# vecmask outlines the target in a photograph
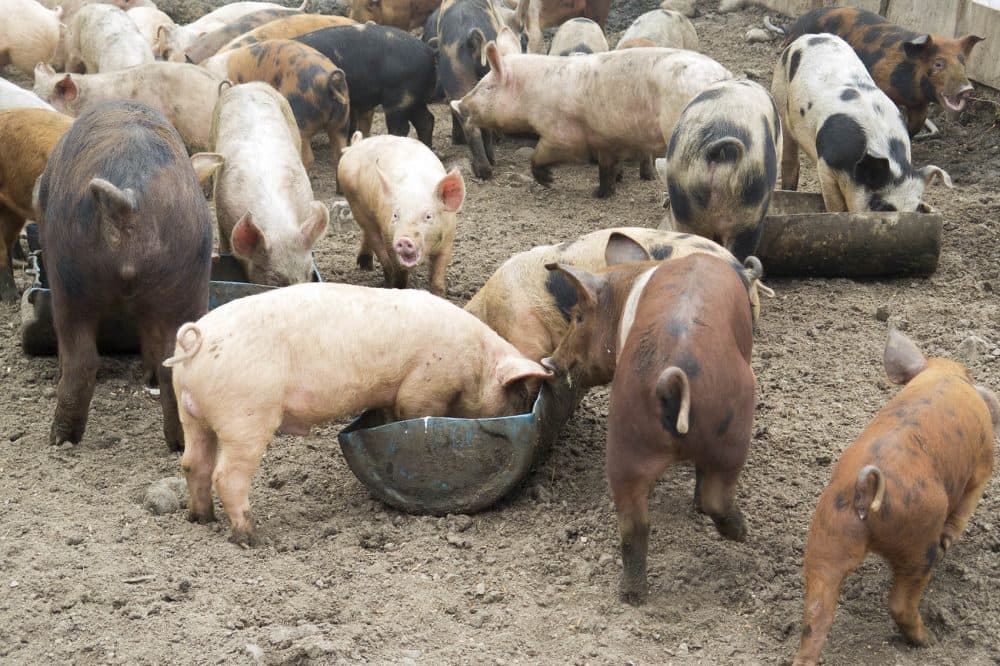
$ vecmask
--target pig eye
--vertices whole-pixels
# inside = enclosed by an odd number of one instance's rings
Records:
[[[433,215],[429,212],[425,214],[425,221],[428,222],[432,221]]]
[[[577,324],[582,323],[584,318],[582,313],[578,311],[574,314],[574,319]]]
[[[392,223],[395,223],[399,221],[399,215],[398,211],[394,211],[392,214],[392,218],[391,219]]]
[[[940,70],[944,68],[945,64],[943,60],[940,59],[935,61],[934,65],[934,69],[936,70]]]

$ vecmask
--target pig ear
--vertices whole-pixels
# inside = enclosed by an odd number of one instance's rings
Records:
[[[939,167],[932,165],[928,165],[918,170],[918,174],[923,178],[925,185],[929,185],[933,183],[935,179],[939,177],[945,186],[950,189],[954,187],[953,182],[949,174]]]
[[[221,154],[215,153],[202,152],[192,155],[190,159],[199,183],[204,184],[224,163],[225,159]]]
[[[887,158],[877,157],[867,153],[855,164],[854,173],[854,180],[860,184],[874,190],[878,190],[884,187],[888,183],[891,178],[890,162]]]
[[[259,227],[254,223],[252,213],[248,210],[234,227],[231,233],[231,246],[237,255],[245,258],[249,258],[266,250],[266,241]]]
[[[392,183],[380,166],[378,160],[375,161],[374,167],[382,185],[383,191],[386,195],[390,194],[392,191]]]
[[[351,137],[349,146],[353,146],[355,145],[363,140],[363,134],[359,131],[355,131]]]
[[[450,106],[453,111],[460,119],[464,121],[466,117],[461,106],[461,100],[450,100]]]
[[[889,331],[888,337],[884,352],[884,366],[890,380],[898,384],[905,384],[925,368],[927,361],[915,344],[906,336],[892,326]]]
[[[906,56],[910,58],[919,58],[930,52],[929,48],[932,44],[932,37],[928,34],[924,34],[904,43],[903,45]]]
[[[990,390],[985,387],[980,385],[974,387],[986,404],[989,412],[995,433],[1000,437],[1000,403],[994,394]]]
[[[619,232],[611,232],[605,250],[605,261],[608,266],[620,264],[650,261],[651,257],[644,247],[636,241],[628,236]]]
[[[70,74],[66,74],[61,80],[56,83],[54,90],[54,95],[59,97],[67,102],[71,102],[77,98],[78,94],[78,89]]]
[[[466,42],[475,60],[478,60],[481,66],[486,66],[488,63],[485,57],[484,46],[487,41],[483,32],[480,28],[476,27],[471,29],[467,35]]]
[[[974,35],[967,35],[960,40],[960,45],[964,54],[969,56],[974,46],[978,43],[985,40],[985,38]]]
[[[34,76],[36,80],[41,77],[57,75],[55,71],[48,63],[43,62],[39,62],[35,64],[34,72]]]
[[[502,56],[499,51],[496,42],[489,42],[485,48],[486,59],[495,75],[502,80],[503,73]]]
[[[552,373],[536,362],[524,357],[516,356],[506,356],[498,362],[495,371],[495,375],[500,384],[506,387],[517,381],[532,378],[546,378],[551,377]]]
[[[93,178],[88,186],[91,192],[105,216],[114,219],[122,219],[134,213],[137,207],[135,193],[131,188],[120,189],[112,183],[102,178]]]
[[[454,168],[438,182],[436,189],[436,194],[447,212],[457,212],[460,210],[465,197],[465,190],[464,181],[461,174],[457,168]]]
[[[546,269],[567,279],[576,291],[578,303],[585,302],[591,305],[596,305],[598,298],[598,293],[603,285],[603,280],[599,277],[584,270],[568,264],[556,263],[545,264]]]
[[[311,248],[325,231],[328,225],[330,217],[329,210],[325,204],[320,201],[314,201],[310,205],[310,213],[300,228],[306,247]]]
[[[521,41],[512,29],[504,25],[498,33],[495,40],[498,50],[501,55],[521,53]]]

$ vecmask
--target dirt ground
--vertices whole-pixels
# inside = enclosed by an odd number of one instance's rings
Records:
[[[752,360],[759,387],[755,433],[739,496],[751,528],[746,543],[723,542],[708,519],[692,510],[693,471],[679,466],[667,472],[653,496],[650,557],[651,593],[647,605],[634,609],[617,601],[619,563],[616,522],[603,473],[607,390],[591,391],[541,468],[503,503],[478,515],[440,518],[403,515],[374,501],[347,468],[335,438],[344,421],[321,427],[308,437],[279,436],[272,444],[250,495],[268,546],[246,551],[228,543],[226,520],[214,527],[189,524],[181,511],[154,517],[141,504],[146,489],[155,480],[180,475],[179,461],[162,440],[160,409],[142,390],[139,358],[105,358],[83,443],[54,449],[46,443],[58,370],[56,358],[26,358],[19,347],[19,308],[0,307],[0,660],[10,664],[384,663],[389,664],[702,664],[787,663],[797,647],[802,604],[801,559],[812,510],[838,456],[895,390],[880,367],[886,326],[876,311],[906,330],[928,354],[954,356],[961,341],[974,334],[989,341],[984,354],[968,364],[976,380],[1000,390],[1000,265],[998,261],[1000,140],[992,107],[978,103],[957,121],[936,114],[941,136],[914,143],[914,164],[934,163],[951,172],[956,189],[930,188],[927,199],[945,214],[944,245],[938,272],[928,279],[864,281],[803,279],[769,281],[777,297],[766,300]],[[509,140],[499,146],[497,174],[487,183],[470,177],[466,148],[450,146],[450,122],[443,106],[436,109],[435,146],[446,165],[461,164],[469,191],[448,276],[448,298],[462,305],[510,254],[612,225],[657,226],[662,185],[639,181],[634,164],[613,200],[595,201],[596,166],[557,167],[554,187],[543,189],[530,179],[525,142]],[[824,655],[826,664],[981,664],[1000,663],[1000,485],[994,480],[962,538],[938,566],[921,608],[938,643],[921,650],[903,644],[887,612],[888,569],[873,556],[847,581]],[[735,71],[768,83],[778,43],[746,45],[742,35],[764,17],[759,9],[718,16],[703,0],[697,26],[704,51]],[[333,227],[317,248],[317,262],[325,279],[380,287],[380,274],[355,269],[358,230],[351,223]],[[320,199],[336,200],[325,146],[318,148],[313,184]],[[613,40],[631,18],[653,5],[647,1],[616,7],[609,29]],[[805,166],[803,189],[816,190],[815,169]],[[426,286],[426,269],[418,271],[416,286]]]

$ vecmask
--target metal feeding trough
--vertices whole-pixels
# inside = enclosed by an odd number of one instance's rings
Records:
[[[762,262],[767,276],[871,278],[906,275],[922,276],[931,274],[936,270],[941,249],[942,219],[938,213],[894,212],[826,213],[822,195],[779,190],[773,193],[768,213],[763,222],[761,239],[756,254]]]
[[[351,470],[378,499],[403,511],[420,514],[471,513],[490,506],[515,488],[546,454],[576,406],[577,397],[568,380],[564,379],[543,384],[530,413],[500,418],[469,419],[433,417],[387,422],[380,411],[365,412],[339,434],[340,446]]]
[[[41,253],[37,244],[37,230],[32,230],[33,224],[28,227],[28,242],[29,248],[27,272],[34,277],[34,283],[22,294],[21,307],[21,338],[23,351],[29,355],[55,355],[58,350],[51,309],[51,293]],[[274,287],[249,283],[242,267],[232,255],[222,255],[213,260],[209,289],[209,309],[213,309],[232,300],[270,290]],[[98,332],[98,351],[103,354],[137,354],[140,348],[137,330],[131,313],[119,312],[100,321]],[[314,265],[312,278],[313,282],[320,282],[321,278]]]

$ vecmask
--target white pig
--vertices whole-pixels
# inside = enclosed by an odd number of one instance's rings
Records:
[[[485,49],[491,71],[465,97],[450,104],[469,132],[484,128],[519,133],[532,132],[540,136],[531,159],[532,173],[538,183],[548,186],[552,182],[551,165],[563,162],[585,162],[594,154],[599,164],[600,184],[594,196],[609,197],[614,191],[619,161],[638,154],[653,152],[662,154],[675,123],[689,99],[715,82],[732,78],[732,74],[713,59],[691,51],[649,47],[562,58],[515,53],[501,58],[494,42]]]
[[[338,168],[338,182],[349,204],[354,218],[363,232],[362,244],[356,261],[363,270],[373,268],[372,253],[377,256],[383,269],[386,287],[406,288],[409,270],[428,258],[430,266],[430,292],[439,295],[445,294],[445,272],[451,257],[457,217],[465,196],[464,180],[456,167],[447,173],[435,154],[421,142],[411,138],[383,135],[363,139],[356,131],[351,146],[343,153]]]
[[[579,17],[568,20],[559,27],[552,40],[549,51],[549,55],[560,56],[569,56],[567,55],[605,52],[609,50],[608,43],[603,31],[595,21],[585,18]]]
[[[158,57],[175,62],[186,62],[186,50],[201,36],[214,31],[247,15],[264,9],[276,9],[303,12],[310,0],[304,0],[298,8],[290,8],[270,2],[235,2],[218,8],[187,25],[173,25],[160,28],[157,35],[157,43],[153,47]]]
[[[154,58],[152,50],[133,21],[120,8],[107,4],[92,4],[79,9],[66,30],[66,71],[78,73],[97,73],[113,71],[153,62]]]
[[[953,187],[949,174],[935,166],[912,168],[910,139],[902,113],[886,94],[877,88],[867,69],[852,47],[839,37],[829,34],[800,36],[786,47],[775,67],[772,89],[783,127],[782,188],[797,190],[799,171],[799,147],[816,163],[825,206],[829,212],[855,211],[930,211],[921,200],[925,186],[939,176],[947,187]]]
[[[698,36],[692,23],[680,12],[663,9],[657,9],[644,13],[635,19],[619,40],[616,49],[628,48],[630,42],[637,40],[648,40],[653,45],[661,47],[697,50],[699,46]]]
[[[0,78],[0,110],[19,108],[41,108],[54,111],[53,107],[31,91],[26,90],[15,84],[10,82],[3,78]]]
[[[243,266],[251,283],[281,286],[310,281],[312,274],[312,248],[329,223],[329,210],[323,202],[314,199],[311,183],[301,160],[301,137],[288,101],[269,84],[253,82],[224,89],[219,96],[212,128],[214,153],[202,153],[203,159],[215,159],[221,166],[215,177],[214,195],[222,250],[233,253]]]
[[[159,31],[161,26],[170,26],[174,25],[173,20],[166,14],[155,7],[140,6],[127,10],[126,13],[129,17],[136,25],[145,40],[152,50],[156,49]]]
[[[182,466],[188,479],[189,520],[203,522],[214,520],[211,492],[213,483],[231,523],[233,540],[241,544],[257,544],[248,498],[251,480],[275,431],[303,435],[313,426],[367,409],[388,409],[396,420],[438,415],[476,419],[528,412],[539,380],[550,375],[540,365],[522,356],[513,346],[472,315],[443,299],[415,290],[399,291],[329,283],[292,286],[232,301],[179,328],[174,356],[164,363],[172,368],[185,444]]]
[[[35,69],[34,92],[61,112],[76,116],[86,105],[117,98],[131,99],[142,102],[160,111],[179,132],[189,153],[211,149],[210,135],[213,112],[217,100],[220,80],[196,65],[176,63],[154,62],[132,68],[97,74],[58,74],[47,65],[39,64]]]
[[[35,0],[0,0],[0,12],[3,17],[0,21],[0,69],[9,64],[25,73],[30,73],[37,62],[49,62],[54,56],[61,37],[60,22],[64,11],[60,6],[50,11]]]

